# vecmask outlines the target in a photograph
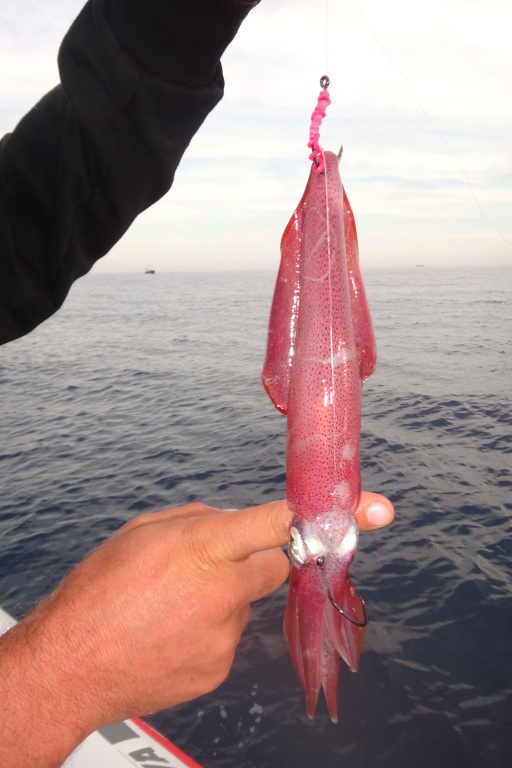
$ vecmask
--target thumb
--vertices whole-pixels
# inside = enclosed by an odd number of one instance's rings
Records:
[[[206,537],[210,558],[221,560],[240,561],[255,553],[286,545],[289,539],[289,530],[293,516],[285,500],[279,500],[265,504],[202,519],[200,524],[202,535]]]

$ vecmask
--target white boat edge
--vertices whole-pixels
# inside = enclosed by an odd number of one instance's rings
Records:
[[[142,720],[135,718],[103,727],[88,737],[65,762],[62,768],[125,768],[136,765],[144,768],[202,768],[199,764],[183,752],[175,745]],[[10,614],[0,607],[0,636],[17,623]]]

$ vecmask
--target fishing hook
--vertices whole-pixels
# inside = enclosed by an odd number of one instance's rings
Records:
[[[353,618],[346,613],[337,603],[334,599],[329,590],[328,592],[328,597],[330,601],[333,606],[340,614],[342,616],[356,626],[360,628],[366,627],[368,623],[368,615],[365,602],[359,597],[363,611],[363,621],[359,621]]]

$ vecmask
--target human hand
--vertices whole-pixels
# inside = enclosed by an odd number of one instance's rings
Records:
[[[286,503],[276,502],[247,510],[224,511],[197,504],[140,515],[129,522],[87,558],[63,582],[53,594],[29,617],[48,643],[50,655],[59,660],[59,670],[52,669],[52,678],[72,701],[71,708],[78,710],[88,733],[103,724],[169,707],[207,692],[218,686],[228,674],[239,639],[248,618],[249,604],[275,590],[288,576],[288,561],[279,546],[287,541]]]
[[[231,666],[239,639],[248,619],[250,603],[271,593],[286,580],[290,566],[280,547],[287,543],[292,515],[283,500],[244,510],[222,511],[198,503],[135,517],[93,553],[68,577],[44,606],[44,617],[58,627],[65,620],[70,650],[80,658],[80,692],[87,686],[95,691],[91,730],[103,723],[166,708],[213,690],[225,679]],[[390,502],[377,494],[363,493],[356,518],[361,529],[377,528],[371,513],[380,510],[382,526],[393,515]]]
[[[248,618],[250,603],[272,592],[288,578],[288,561],[280,546],[287,543],[292,514],[283,500],[244,510],[222,511],[198,503],[139,516],[128,523],[88,557],[62,583],[60,587],[11,633],[11,659],[22,673],[23,684],[14,687],[20,699],[14,706],[18,725],[25,714],[37,739],[34,718],[51,741],[51,727],[59,726],[53,738],[61,740],[62,750],[56,753],[61,761],[86,735],[104,724],[172,706],[210,691],[226,679],[239,640]],[[356,518],[363,531],[390,523],[394,511],[387,498],[363,492]],[[380,523],[371,520],[372,504],[383,512]],[[30,713],[31,702],[37,702],[37,719]],[[41,702],[46,701],[47,723],[41,713]]]

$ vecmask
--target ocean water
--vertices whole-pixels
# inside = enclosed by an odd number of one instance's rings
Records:
[[[304,700],[281,633],[287,588],[255,605],[228,681],[213,694],[153,717],[151,722],[207,768],[502,768],[512,768],[512,267],[452,271],[423,269],[367,272],[365,278],[378,344],[378,369],[365,385],[362,446],[364,487],[387,494],[396,503],[397,522],[388,530],[363,534],[351,574],[369,609],[370,623],[358,674],[342,669],[340,677],[340,724],[332,726],[322,701],[313,722],[306,718]],[[55,586],[71,567],[129,518],[138,513],[197,500],[224,507],[243,507],[285,495],[285,421],[266,399],[259,382],[274,275],[237,273],[223,274],[90,275],[77,283],[61,311],[29,336],[0,348],[0,480],[0,604],[19,617]]]

